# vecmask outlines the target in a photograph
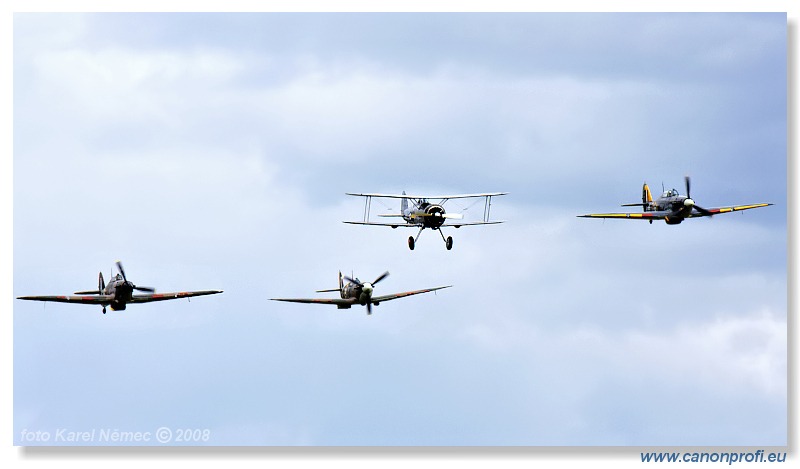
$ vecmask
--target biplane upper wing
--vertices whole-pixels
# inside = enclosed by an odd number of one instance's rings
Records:
[[[65,296],[29,296],[17,297],[17,299],[26,300],[38,301],[57,302],[68,303],[106,305],[111,303],[114,299],[114,295],[71,295]]]
[[[143,295],[133,295],[129,303],[143,303],[168,300],[216,294],[221,293],[223,291],[213,290],[207,290],[205,291],[177,292]]]
[[[452,222],[445,222],[442,226],[459,228],[463,226],[487,225],[504,223],[506,221],[498,220],[491,221],[486,221],[464,222],[460,222],[456,221]]]
[[[390,198],[424,199],[440,199],[444,200],[449,199],[468,198],[501,196],[507,194],[507,192],[494,192],[490,193],[463,194],[451,195],[425,195],[403,194],[392,194],[370,193],[346,193],[346,195],[365,197]]]
[[[386,295],[374,297],[372,297],[371,302],[376,303],[414,295],[424,293],[431,292],[442,289],[451,287],[452,285],[442,286],[433,288],[417,290]]]

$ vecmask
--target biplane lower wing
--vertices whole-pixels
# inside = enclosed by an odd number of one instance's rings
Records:
[[[441,226],[459,228],[463,226],[491,225],[504,223],[504,221],[499,220],[495,221],[488,221],[466,222],[458,222],[446,223]]]
[[[404,221],[399,221],[395,223],[385,223],[373,222],[351,221],[343,221],[343,223],[350,224],[358,225],[381,226],[388,226],[393,228],[406,226],[407,227],[419,227],[415,224],[410,224]]]

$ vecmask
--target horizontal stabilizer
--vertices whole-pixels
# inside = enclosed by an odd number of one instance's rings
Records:
[[[634,203],[622,204],[619,206],[625,207],[642,206],[646,206],[650,204],[646,202],[641,202],[639,203]]]
[[[342,291],[338,288],[334,288],[336,289],[330,289],[316,290],[317,293],[334,292],[338,292]]]
[[[74,292],[75,295],[97,295],[102,294],[102,292],[95,290],[91,291],[82,291]]]

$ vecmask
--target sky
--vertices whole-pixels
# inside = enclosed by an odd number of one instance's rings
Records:
[[[141,305],[104,315],[94,306],[14,301],[14,445],[54,443],[22,440],[29,432],[92,431],[155,432],[158,428],[210,430],[206,444],[273,446],[510,446],[787,445],[787,23],[785,14],[18,14],[14,16],[13,295],[67,294],[91,288],[121,260],[131,281],[166,291],[222,289],[222,295]],[[437,233],[423,232],[413,252],[405,244],[410,231],[342,224],[362,217],[363,202],[344,192],[399,192],[422,193],[510,192],[494,200],[492,215],[506,224],[453,230],[454,250],[448,252]],[[692,196],[703,208],[770,201],[775,206],[672,225],[617,220],[589,220],[575,215],[620,210],[619,204],[639,201],[642,182],[682,191],[685,175],[692,176]],[[339,270],[368,281],[389,270],[375,294],[453,284],[451,289],[380,304],[369,317],[364,310],[270,302],[268,298],[325,296],[313,291],[335,287]],[[484,207],[451,200],[447,208],[475,221]],[[373,214],[398,207],[399,203],[373,201]]]

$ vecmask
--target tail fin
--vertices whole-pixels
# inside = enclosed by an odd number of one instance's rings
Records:
[[[344,298],[344,294],[343,287],[344,289],[343,277],[341,271],[339,271],[338,278],[338,288],[332,289],[328,289],[316,290],[317,293],[332,292],[339,292],[341,297]]]
[[[406,211],[408,207],[408,199],[404,197],[401,200],[401,214],[405,214]],[[404,191],[403,190],[402,195],[406,195],[406,192]]]
[[[100,295],[104,294],[105,284],[102,274],[100,271],[98,282],[98,290],[80,291],[74,292],[74,294],[79,295]]]
[[[642,195],[643,211],[652,211],[651,204],[653,199],[648,185],[644,182],[642,190]]]

